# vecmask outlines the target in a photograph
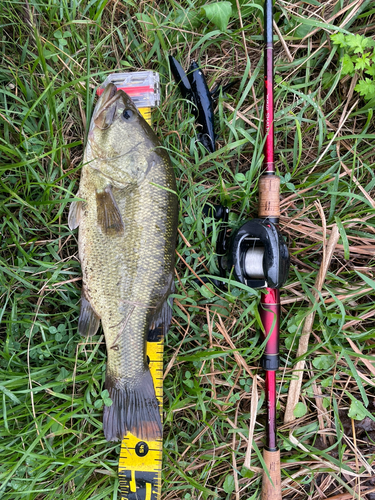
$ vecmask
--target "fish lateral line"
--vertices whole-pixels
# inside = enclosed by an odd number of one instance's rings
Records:
[[[107,157],[103,157],[98,155],[94,157],[91,161],[91,162],[97,160],[109,162],[116,160],[132,153],[139,145],[143,144],[143,141],[139,141],[139,142],[135,144],[128,150],[123,153],[119,154],[119,155]],[[95,141],[89,138],[88,142],[92,150],[95,150],[95,147],[92,147],[96,145]]]
[[[112,348],[112,346],[116,345],[118,340],[124,331],[133,312],[135,308],[134,306],[128,314],[128,316],[118,323],[117,326],[121,325],[122,322],[125,321],[125,323],[123,327],[119,332],[115,338],[110,348]],[[115,328],[116,326],[116,325],[114,326]]]

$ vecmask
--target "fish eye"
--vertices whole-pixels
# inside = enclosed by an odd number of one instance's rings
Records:
[[[131,119],[133,117],[134,113],[131,109],[124,109],[123,114],[123,118],[125,118],[127,120]]]

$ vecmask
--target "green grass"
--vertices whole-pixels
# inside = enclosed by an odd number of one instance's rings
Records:
[[[262,14],[255,4],[240,1],[242,29],[235,1],[226,31],[206,21],[202,1],[136,2],[30,0],[26,3],[3,1],[0,10],[1,59],[0,74],[0,320],[0,499],[119,499],[117,473],[119,445],[106,443],[101,426],[102,411],[98,408],[104,381],[106,355],[102,335],[85,345],[77,333],[81,277],[77,253],[77,233],[67,229],[67,209],[77,190],[87,127],[95,100],[95,88],[111,71],[153,69],[161,73],[162,105],[153,112],[154,128],[170,153],[178,181],[180,208],[174,319],[165,344],[165,368],[175,359],[165,378],[163,499],[258,499],[261,485],[260,453],[265,437],[264,380],[259,364],[262,349],[256,312],[260,294],[231,283],[227,292],[215,294],[195,282],[196,276],[217,275],[215,244],[219,227],[201,214],[204,204],[221,202],[231,207],[231,228],[257,214],[257,183],[262,163]],[[351,88],[351,78],[340,79],[340,50],[329,41],[335,31],[371,35],[375,25],[375,12],[369,0],[346,9],[350,2],[276,2],[275,18],[291,57],[276,36],[276,136],[277,164],[282,182],[281,229],[287,240],[293,260],[289,280],[282,292],[281,367],[278,377],[278,432],[282,462],[283,498],[297,500],[322,498],[353,491],[360,483],[362,493],[373,485],[374,442],[374,329],[375,183],[373,172],[375,162],[373,109]],[[209,156],[195,141],[194,120],[170,75],[166,54],[170,52],[186,66],[193,58],[199,61],[211,86],[237,78],[240,82],[216,103],[218,150]],[[336,221],[341,235],[319,302],[308,352],[300,402],[305,413],[292,424],[283,425],[283,416],[302,323],[310,309],[308,301],[322,258],[325,225],[328,233]],[[259,399],[250,470],[244,468],[253,380],[234,355],[236,350],[257,379]]]

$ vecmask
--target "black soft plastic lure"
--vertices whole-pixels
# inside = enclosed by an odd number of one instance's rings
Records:
[[[196,116],[196,119],[201,128],[201,132],[198,135],[198,139],[209,152],[215,152],[215,147],[214,117],[213,104],[213,96],[217,93],[217,89],[213,92],[209,91],[205,77],[202,71],[197,64],[193,61],[186,74],[178,61],[173,56],[169,56],[171,71],[181,92],[182,96],[193,103],[194,107],[193,111]]]

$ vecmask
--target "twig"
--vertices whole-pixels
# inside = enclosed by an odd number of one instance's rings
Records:
[[[222,320],[221,316],[219,316],[219,323],[215,323],[217,328],[219,331],[224,337],[226,341],[229,345],[234,351],[234,356],[238,364],[243,367],[253,380],[254,380],[254,375],[243,357],[237,350],[236,346],[235,345],[232,341],[226,329]]]
[[[347,174],[351,176],[351,178],[358,188],[369,202],[374,209],[375,207],[375,202],[373,199],[366,191],[357,179],[349,168],[341,161],[340,162],[341,166],[342,166]]]
[[[342,493],[344,494],[340,494],[330,497],[326,498],[326,500],[349,500],[353,499],[353,494],[351,493]],[[371,488],[363,491],[358,492],[362,495],[366,495],[370,493],[375,492],[375,488]]]
[[[295,365],[289,389],[285,413],[284,424],[294,421],[295,417],[293,413],[295,407],[299,399],[301,390],[305,361],[303,358]],[[316,300],[319,300],[319,293],[322,289],[323,284],[336,246],[339,238],[339,232],[337,226],[334,224],[327,245],[325,259],[323,259],[319,272],[317,276],[312,294]],[[315,311],[313,311],[306,317],[301,336],[297,353],[297,358],[301,357],[307,352],[310,335],[315,315]]]
[[[339,11],[325,21],[328,25],[328,23],[332,24],[332,20],[333,21],[338,17],[343,15],[346,11],[351,10],[349,17],[350,20],[357,12],[363,3],[364,0],[354,0],[351,4],[347,5]],[[306,39],[311,37],[318,32],[318,31],[323,28],[316,28],[316,29],[306,35],[301,41],[302,42]],[[339,27],[342,28],[344,25],[344,20]],[[347,23],[349,19],[345,19],[345,23]]]
[[[215,315],[217,315],[215,311],[211,322],[210,315],[210,310],[208,306],[206,304],[206,314],[208,330],[209,338],[210,349],[213,349],[213,338],[212,333]],[[217,396],[215,382],[215,376],[214,374],[215,370],[214,361],[215,360],[211,359],[211,376],[210,374],[211,382],[211,395],[212,399],[217,399]]]
[[[288,58],[290,62],[293,62],[294,60],[284,39],[275,21],[273,21],[273,27],[278,36],[281,43]]]
[[[249,433],[248,444],[247,449],[245,457],[244,466],[249,470],[251,466],[251,452],[253,439],[256,420],[256,415],[258,403],[258,397],[257,384],[256,377],[253,378],[252,393],[251,403],[250,416]]]
[[[238,468],[236,458],[235,448],[236,440],[236,432],[233,433],[232,444],[232,459],[234,475],[235,491],[234,490],[236,500],[240,500],[239,486],[238,475]],[[239,405],[237,404],[235,415],[235,420],[234,422],[237,429],[237,424]]]

